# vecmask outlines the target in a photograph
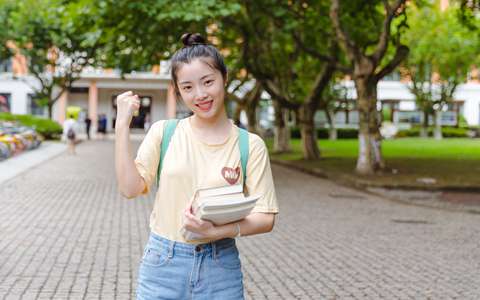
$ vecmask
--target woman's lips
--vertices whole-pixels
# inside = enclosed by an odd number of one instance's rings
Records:
[[[208,101],[200,103],[195,104],[201,111],[205,111],[205,112],[210,110],[213,105],[213,100],[209,101]]]

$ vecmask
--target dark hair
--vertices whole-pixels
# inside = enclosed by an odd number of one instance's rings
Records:
[[[186,33],[182,35],[181,40],[185,46],[175,52],[171,60],[171,74],[175,91],[178,97],[179,96],[179,92],[177,84],[177,73],[179,69],[183,64],[187,64],[196,59],[206,58],[210,60],[202,60],[211,67],[220,71],[225,82],[227,73],[227,71],[223,57],[220,53],[217,48],[212,45],[206,43],[205,39],[198,33],[193,34],[191,33]]]

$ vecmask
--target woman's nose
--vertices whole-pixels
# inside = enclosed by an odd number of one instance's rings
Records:
[[[195,99],[200,100],[204,99],[207,95],[207,94],[203,88],[201,87],[197,87],[195,90]]]

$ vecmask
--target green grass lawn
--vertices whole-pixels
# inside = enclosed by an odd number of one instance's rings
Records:
[[[410,138],[386,140],[382,144],[382,152],[388,168],[380,174],[369,176],[358,176],[354,172],[358,151],[358,140],[341,140],[333,141],[320,139],[318,143],[323,157],[317,161],[306,161],[302,159],[301,141],[297,139],[292,141],[293,152],[288,154],[271,154],[271,158],[291,161],[304,167],[320,169],[333,177],[346,179],[370,185],[387,186],[393,187],[400,186],[421,187],[426,185],[419,183],[416,179],[424,177],[434,178],[437,183],[431,186],[442,187],[475,187],[480,188],[480,140],[459,138],[450,138],[439,141],[431,139]],[[272,141],[267,141],[267,145],[271,148]]]

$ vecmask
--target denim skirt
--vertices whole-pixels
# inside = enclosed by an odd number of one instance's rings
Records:
[[[243,290],[243,278],[238,250],[235,244],[235,240],[230,238],[204,244],[190,244],[172,241],[151,233],[142,258],[140,266],[136,293],[139,300],[167,299],[244,299]]]

